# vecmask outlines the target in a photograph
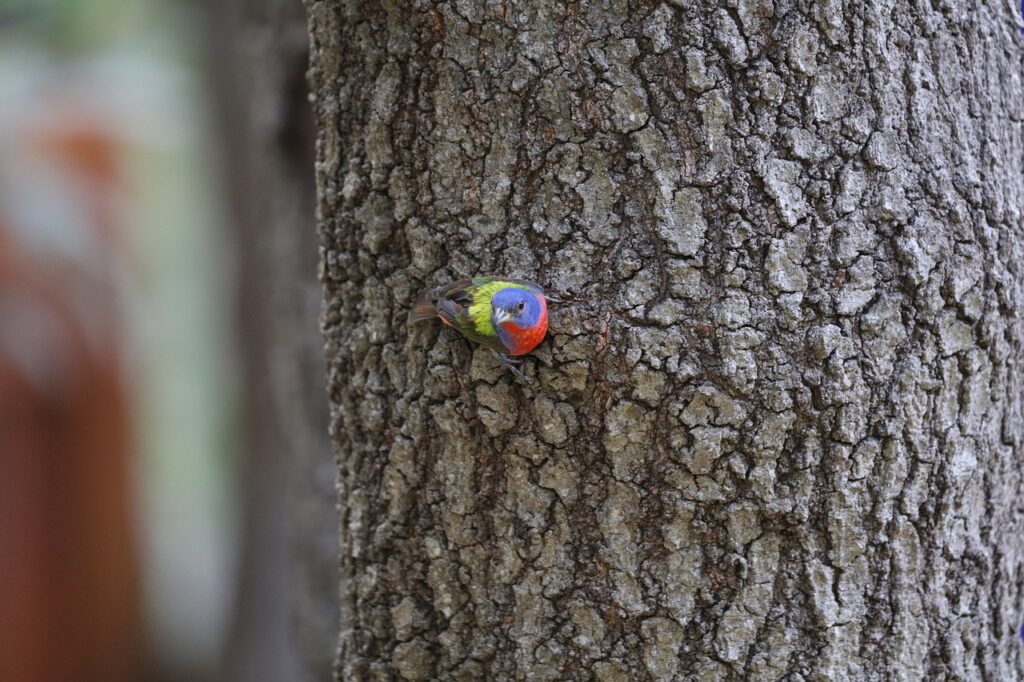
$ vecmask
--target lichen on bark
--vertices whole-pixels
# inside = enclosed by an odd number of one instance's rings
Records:
[[[1024,652],[1015,635],[1024,602],[1022,291],[1024,152],[1022,44],[1012,7],[996,4],[890,5],[741,0],[725,7],[703,2],[391,2],[306,0],[313,36],[312,78],[318,122],[319,219],[333,433],[340,465],[342,585],[339,679],[1011,679],[1024,674]],[[404,314],[419,290],[481,271],[528,276],[568,299],[552,311],[550,340],[525,364],[533,382],[518,383],[490,357],[444,329],[407,329]]]

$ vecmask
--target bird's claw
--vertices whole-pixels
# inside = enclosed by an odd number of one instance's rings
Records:
[[[530,380],[528,376],[517,366],[521,361],[516,361],[507,356],[492,350],[493,355],[517,377],[526,381]]]

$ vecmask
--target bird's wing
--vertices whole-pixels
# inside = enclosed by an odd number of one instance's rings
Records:
[[[482,284],[474,280],[460,280],[451,284],[439,287],[430,293],[433,299],[436,295],[435,304],[439,316],[443,322],[457,330],[472,341],[503,354],[509,352],[499,337],[482,334],[477,331],[475,322],[470,314],[469,308],[473,301],[473,292]],[[492,281],[498,278],[488,278]]]

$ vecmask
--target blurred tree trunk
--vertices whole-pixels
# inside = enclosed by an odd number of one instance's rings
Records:
[[[226,149],[237,265],[239,340],[241,350],[243,446],[239,462],[243,501],[242,540],[235,610],[226,651],[223,680],[317,682],[329,678],[337,631],[337,568],[336,469],[328,440],[322,339],[317,324],[322,297],[316,274],[317,253],[314,216],[313,131],[306,82],[308,35],[301,3],[297,0],[234,0],[217,4],[210,36],[220,121]]]
[[[338,679],[848,679],[1016,679],[1024,674],[1024,649],[1016,634],[1024,604],[1024,421],[1022,41],[1013,4],[770,2],[470,2],[444,3],[307,0],[312,32],[325,331],[334,441],[340,458],[342,601]],[[488,355],[444,328],[408,330],[403,320],[415,293],[447,280],[487,271],[529,277],[571,300],[553,310],[551,337],[525,366],[533,381],[520,384]]]
[[[139,578],[134,477],[137,454],[134,435],[138,397],[125,362],[125,320],[119,303],[130,262],[123,243],[126,168],[122,162],[129,145],[121,125],[128,119],[89,90],[88,71],[51,65],[45,71],[28,68],[19,96],[4,83],[4,90],[19,106],[5,109],[0,126],[0,680],[7,682],[137,682],[145,678],[145,646]]]

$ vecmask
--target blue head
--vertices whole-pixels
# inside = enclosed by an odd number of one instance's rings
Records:
[[[531,328],[540,323],[546,312],[546,305],[543,297],[533,291],[517,287],[507,287],[498,291],[492,298],[492,320],[495,326],[511,321],[521,328]]]

